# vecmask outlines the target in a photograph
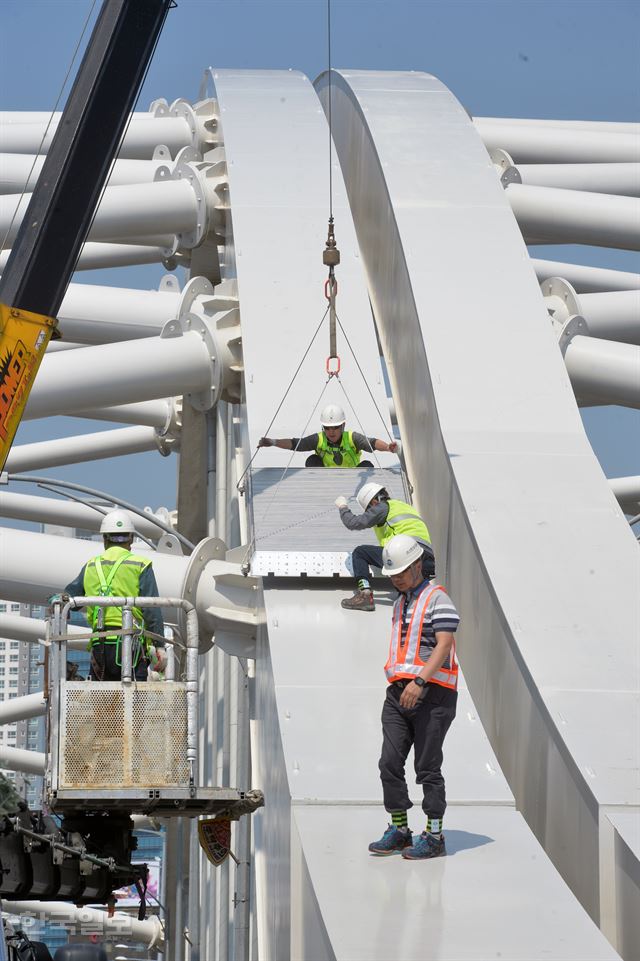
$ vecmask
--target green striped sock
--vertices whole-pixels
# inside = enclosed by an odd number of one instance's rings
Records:
[[[443,822],[443,818],[434,818],[428,817],[426,831],[431,834],[440,835],[442,831]]]
[[[370,588],[370,584],[368,580],[364,578],[360,578],[357,583],[358,588],[360,591],[369,590]]]
[[[408,821],[407,810],[391,812],[392,823],[395,828],[399,829],[408,828]]]

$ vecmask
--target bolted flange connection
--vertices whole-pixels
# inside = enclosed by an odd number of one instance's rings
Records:
[[[561,278],[555,277],[544,280],[540,286],[545,299],[545,303],[555,329],[562,354],[564,355],[572,339],[577,335],[589,336],[588,324],[581,314],[581,308],[579,298],[575,290],[569,282]]]
[[[505,188],[514,183],[520,184],[522,181],[521,175],[509,153],[501,148],[494,148],[489,151],[490,158],[500,177],[501,183]]]
[[[243,369],[240,318],[236,295],[229,283],[221,284],[218,293],[206,278],[194,277],[184,288],[176,319],[167,323],[162,332],[161,337],[179,337],[190,332],[198,333],[206,345],[211,364],[209,387],[202,391],[185,395],[195,409],[203,411],[211,409],[220,399],[232,402],[239,402],[241,394],[241,378]]]

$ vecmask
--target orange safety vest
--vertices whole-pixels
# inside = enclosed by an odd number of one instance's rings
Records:
[[[423,624],[429,602],[437,591],[445,593],[443,586],[427,584],[416,600],[414,608],[403,642],[402,633],[402,618],[406,596],[401,595],[394,604],[389,655],[384,670],[389,683],[402,679],[411,679],[417,676],[427,664],[419,656]],[[458,675],[458,666],[455,654],[455,640],[449,659],[449,667],[441,666],[427,683],[434,683],[457,691]]]

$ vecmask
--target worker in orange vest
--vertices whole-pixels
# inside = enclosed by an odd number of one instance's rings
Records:
[[[392,538],[383,549],[383,570],[400,594],[394,605],[389,655],[385,667],[388,685],[382,713],[383,745],[379,765],[385,809],[391,816],[391,822],[381,838],[369,845],[370,854],[389,855],[400,852],[403,858],[414,860],[438,857],[447,853],[442,828],[446,805],[445,784],[441,769],[444,738],[456,713],[458,669],[455,653],[455,634],[460,618],[452,602],[440,585],[424,577],[422,567],[423,548],[412,536],[400,534]],[[423,810],[426,817],[426,829],[414,840],[408,825],[407,811],[412,807],[405,778],[405,762],[412,745],[414,749],[416,778],[423,790]]]

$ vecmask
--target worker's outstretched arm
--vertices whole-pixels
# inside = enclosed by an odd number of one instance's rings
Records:
[[[375,439],[374,446],[376,451],[396,453],[399,455],[401,449],[401,445],[399,441],[393,441],[388,443],[380,439]]]
[[[261,437],[258,443],[258,447],[268,447],[275,446],[280,448],[289,450],[293,449],[292,441],[288,438],[284,438],[274,439],[266,437]]]
[[[350,510],[348,506],[339,506],[340,518],[343,523],[349,530],[356,531],[371,528],[382,525],[386,520],[388,513],[388,505],[383,502],[375,506],[371,506],[362,514],[356,515]]]

